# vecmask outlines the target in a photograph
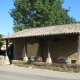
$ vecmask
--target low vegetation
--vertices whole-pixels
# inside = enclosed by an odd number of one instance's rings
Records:
[[[16,66],[28,68],[32,68],[33,70],[33,68],[42,69],[46,69],[55,71],[68,72],[72,72],[79,73],[80,71],[80,65],[72,64],[66,64],[58,63],[48,64],[44,62],[34,62],[28,63],[30,62],[26,63],[22,62],[24,61],[20,61],[18,62],[13,62],[14,66]]]

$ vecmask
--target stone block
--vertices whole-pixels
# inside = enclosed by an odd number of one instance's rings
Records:
[[[2,55],[0,55],[0,65],[3,65],[4,63],[4,56]]]

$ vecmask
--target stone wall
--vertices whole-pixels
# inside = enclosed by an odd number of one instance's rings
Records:
[[[14,43],[14,59],[21,60],[23,59],[22,56],[23,58],[22,53],[23,55],[24,45],[24,39],[16,39]]]
[[[72,59],[77,59],[77,41],[75,40],[60,40],[56,42],[52,41],[50,45],[50,50],[52,61],[54,62],[56,59],[57,58],[60,56],[64,56],[63,55],[67,57],[70,57]],[[28,38],[27,50],[27,54],[28,58],[35,55],[41,55],[43,59],[43,61],[46,61],[48,52],[48,45],[46,41],[42,42],[40,40],[32,38],[30,38],[29,40]],[[24,43],[24,39],[17,39],[15,40],[14,49],[15,59],[23,60],[21,59],[23,59],[22,55],[23,56]]]
[[[28,40],[27,51],[27,56],[29,57],[37,55],[41,55],[41,50],[40,41],[36,39],[32,39],[34,38]]]
[[[73,40],[60,40],[56,42],[52,42],[50,45],[50,49],[51,57],[53,61],[54,62],[59,56],[63,56],[63,55],[72,59],[77,59],[77,41]],[[42,52],[44,60],[45,62],[47,57],[48,51],[48,45],[46,41],[45,44],[44,42],[42,48]]]
[[[27,46],[27,54],[28,58],[35,55],[40,55],[41,54],[40,50],[41,52],[40,48],[41,50],[40,45],[40,41],[36,39],[35,39],[31,38],[33,39],[28,39],[28,44],[26,44]],[[20,60],[22,60],[24,56],[24,39],[16,39],[14,45],[14,53],[15,59]]]

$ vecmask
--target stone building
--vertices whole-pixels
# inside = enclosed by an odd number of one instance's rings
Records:
[[[32,57],[30,56],[38,55],[42,57],[43,61],[44,62],[53,63],[51,62],[56,62],[56,60],[59,56],[63,56],[68,57],[73,61],[77,61],[75,62],[79,64],[80,60],[80,23],[75,23],[73,24],[60,25],[52,26],[42,27],[26,29],[18,32],[9,36],[3,38],[6,40],[6,52],[7,52],[8,40],[12,40],[13,42],[13,56],[14,60],[28,60],[28,58]],[[7,55],[7,53],[5,54]]]

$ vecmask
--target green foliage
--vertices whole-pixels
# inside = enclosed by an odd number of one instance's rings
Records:
[[[0,46],[2,46],[3,45],[2,34],[0,34]]]
[[[14,4],[15,8],[11,9],[11,11],[9,12],[11,16],[14,20],[14,25],[15,25],[13,29],[15,32],[19,31],[26,28],[35,27],[39,27],[48,26],[62,24],[72,23],[76,22],[76,20],[68,15],[69,10],[64,9],[62,6],[62,5],[64,1],[65,0],[14,0]]]
[[[21,63],[17,66],[22,67],[24,67],[24,65],[25,64]]]
[[[16,24],[15,26],[14,24],[13,30],[16,32],[20,31],[25,28],[24,27],[23,25]]]
[[[18,65],[17,66],[21,67],[30,68],[28,67],[31,66],[26,63],[18,63]]]
[[[54,67],[53,70],[56,71],[61,71],[61,68],[59,67]]]

